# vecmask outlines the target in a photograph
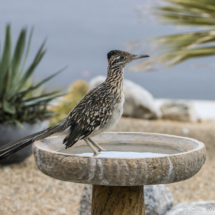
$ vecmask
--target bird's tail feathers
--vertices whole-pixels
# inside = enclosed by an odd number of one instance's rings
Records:
[[[56,125],[44,130],[28,136],[13,142],[7,144],[1,147],[0,148],[0,160],[1,160],[18,151],[23,148],[32,143],[36,140],[43,139],[55,133],[59,130],[60,130],[58,125]]]

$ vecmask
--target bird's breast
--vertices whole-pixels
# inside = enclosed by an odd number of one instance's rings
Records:
[[[123,94],[120,100],[120,102],[115,103],[113,106],[112,113],[108,120],[107,120],[105,124],[94,130],[89,137],[92,137],[97,135],[103,132],[105,132],[109,131],[117,124],[121,117],[123,112],[124,96],[124,94]]]

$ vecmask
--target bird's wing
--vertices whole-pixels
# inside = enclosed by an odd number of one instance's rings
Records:
[[[96,88],[90,91],[75,107],[69,114],[67,118],[67,121],[69,125],[70,131],[68,135],[64,140],[64,144],[66,145],[66,148],[70,147],[75,144],[78,140],[82,139],[90,135],[93,131],[98,129],[107,122],[110,117],[112,114],[112,101],[111,103],[112,96],[108,96],[105,92],[105,88],[102,84]]]

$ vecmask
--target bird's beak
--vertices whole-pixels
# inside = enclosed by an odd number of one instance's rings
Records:
[[[133,55],[132,60],[137,60],[138,59],[145,58],[149,57],[149,55]]]
[[[116,66],[123,65],[124,66],[129,63],[135,60],[141,59],[142,58],[146,58],[150,56],[148,55],[131,55],[130,57],[125,59],[125,60],[120,62],[115,65]]]

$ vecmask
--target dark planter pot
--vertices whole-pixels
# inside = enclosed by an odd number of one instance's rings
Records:
[[[32,124],[27,123],[23,123],[24,129],[23,129],[16,125],[12,124],[0,124],[0,146],[2,146],[10,142],[20,139],[24,137],[40,131],[47,128],[49,125],[49,121],[47,120],[45,121],[44,121]],[[28,146],[10,156],[0,161],[0,164],[4,165],[16,163],[20,163],[32,154],[32,144]]]

